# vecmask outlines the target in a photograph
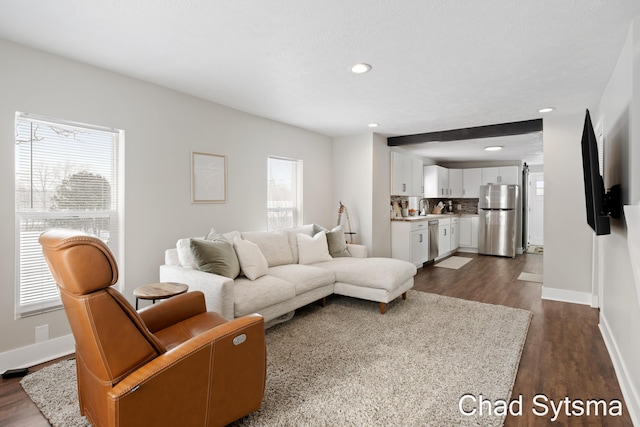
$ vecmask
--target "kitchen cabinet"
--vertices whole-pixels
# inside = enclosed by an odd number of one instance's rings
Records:
[[[463,183],[463,193],[462,197],[467,198],[479,198],[479,188],[482,184],[482,168],[470,168],[468,169],[462,169],[463,175],[462,181]]]
[[[478,249],[478,240],[479,216],[472,216],[470,217],[461,217],[459,221],[458,235],[459,241],[459,248]]]
[[[454,216],[451,220],[450,236],[451,244],[450,250],[452,251],[456,251],[458,249],[459,245],[459,218]]]
[[[392,258],[408,261],[419,267],[428,261],[429,245],[429,232],[427,220],[413,220],[411,221],[392,221],[391,226],[391,240],[392,246],[391,254]]]
[[[449,180],[449,171],[448,169],[438,165],[431,165],[427,166],[424,166],[424,197],[428,198],[449,197],[450,195]]]
[[[402,196],[412,196],[423,197],[423,165],[421,160],[412,157],[392,150],[391,155],[391,195]]]
[[[448,254],[451,250],[451,227],[450,218],[444,219],[439,219],[439,226],[438,249],[438,258]]]
[[[411,167],[412,167],[411,158],[408,156],[397,152],[391,151],[391,195],[404,196],[410,195],[410,188],[412,180]]]
[[[503,167],[491,167],[482,169],[482,180],[483,186],[490,183],[499,184],[519,184],[519,175],[517,166],[507,166]]]
[[[412,196],[423,197],[424,191],[423,163],[422,160],[416,159],[412,159],[412,182],[413,188],[411,194]]]
[[[463,169],[448,169],[448,173],[449,175],[448,179],[449,187],[449,198],[463,198]]]

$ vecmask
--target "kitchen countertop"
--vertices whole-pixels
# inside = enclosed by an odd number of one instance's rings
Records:
[[[425,221],[435,219],[455,217],[477,217],[479,214],[459,213],[452,213],[448,214],[428,214],[425,216],[416,216],[398,217],[390,219],[393,221],[406,221],[410,222],[415,221]]]

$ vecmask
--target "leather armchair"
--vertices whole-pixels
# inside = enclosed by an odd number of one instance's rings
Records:
[[[214,312],[207,312],[202,292],[188,292],[138,311],[112,286],[118,281],[118,268],[110,249],[97,237],[70,230],[48,230],[39,239],[46,260],[60,291],[61,298],[75,339],[80,411],[94,426],[223,426],[260,408],[264,392],[266,372],[266,354],[263,317],[255,314],[228,321]]]

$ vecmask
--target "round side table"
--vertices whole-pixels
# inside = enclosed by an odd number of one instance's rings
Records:
[[[179,283],[169,282],[162,282],[160,283],[154,283],[141,286],[135,289],[133,293],[136,298],[136,310],[138,310],[138,305],[139,299],[147,300],[151,300],[154,305],[157,300],[166,299],[187,292],[188,288],[188,285]]]

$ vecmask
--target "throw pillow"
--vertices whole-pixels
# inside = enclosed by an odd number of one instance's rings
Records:
[[[267,274],[268,270],[268,266],[267,261],[257,244],[240,238],[236,237],[233,244],[240,264],[241,269],[245,276],[252,281]]]
[[[190,248],[195,264],[199,270],[235,279],[238,275],[240,271],[240,267],[239,262],[232,244],[221,236],[215,240],[197,239],[190,239]]]
[[[311,264],[321,262],[330,261],[333,259],[329,253],[325,231],[321,231],[312,237],[301,233],[297,233],[297,241],[299,256],[299,264]]]
[[[198,268],[194,261],[190,246],[190,238],[182,238],[177,241],[176,246],[179,261],[181,266],[186,267],[192,269],[196,269]]]
[[[345,237],[342,225],[338,225],[331,230],[326,232],[328,247],[330,255],[335,258],[338,257],[352,257],[351,253],[348,251]]]

